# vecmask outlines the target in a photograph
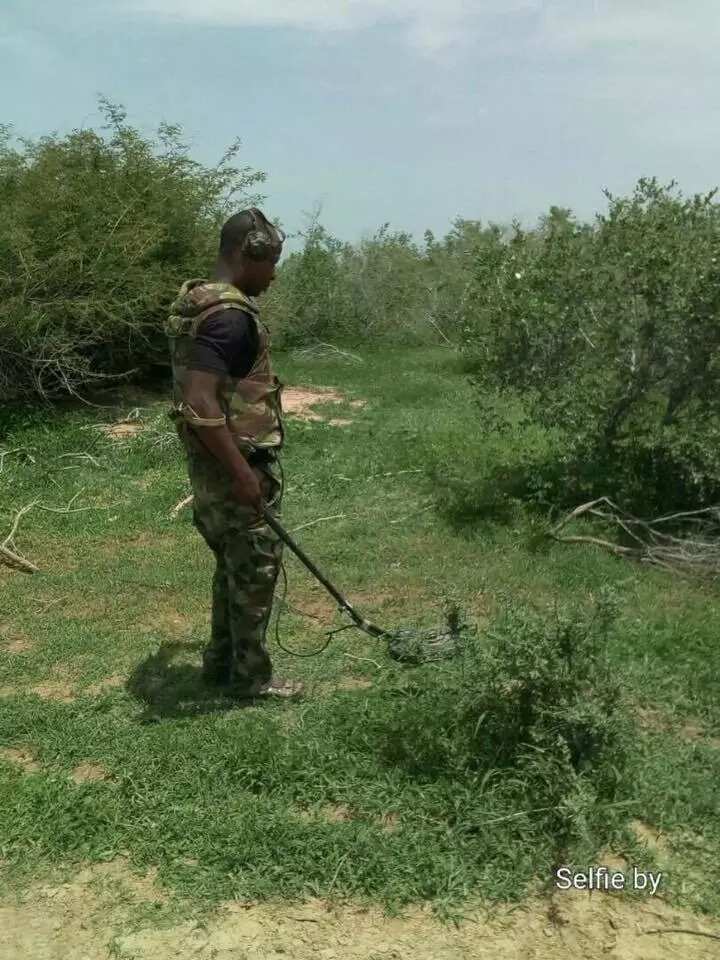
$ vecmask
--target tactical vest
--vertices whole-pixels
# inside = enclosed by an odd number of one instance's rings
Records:
[[[282,385],[272,370],[269,352],[270,342],[269,333],[259,319],[259,309],[256,300],[230,284],[196,279],[184,282],[172,306],[166,329],[169,338],[173,376],[173,407],[169,415],[176,421],[182,437],[187,443],[189,431],[180,410],[188,374],[188,363],[194,338],[207,318],[221,310],[239,308],[249,314],[258,334],[257,358],[250,372],[243,378],[224,376],[221,381],[218,398],[230,431],[239,449],[245,454],[258,450],[279,450],[283,443],[282,411],[281,400]]]

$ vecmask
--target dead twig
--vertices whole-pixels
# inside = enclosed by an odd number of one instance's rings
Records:
[[[714,933],[702,931],[696,931],[685,928],[666,928],[662,929],[654,929],[643,931],[641,931],[640,935],[646,935],[657,934],[662,935],[671,933],[680,934],[710,938],[716,940],[720,940],[720,935]]]
[[[442,330],[431,314],[426,314],[426,319],[436,331],[440,336],[445,343],[452,347],[456,346],[453,343]]]
[[[172,510],[170,514],[171,518],[175,519],[184,508],[192,504],[194,500],[194,495],[191,494],[178,502]]]
[[[302,357],[306,357],[313,354],[320,355],[323,353],[331,353],[356,363],[364,363],[363,358],[355,354],[345,351],[330,343],[318,341],[314,344],[296,351],[296,356]]]
[[[21,447],[12,449],[0,451],[0,473],[3,473],[5,458],[13,454],[16,454],[24,451],[33,464],[35,463],[35,458],[27,451],[36,449],[33,447]]]
[[[20,555],[14,542],[14,538],[17,532],[21,519],[24,516],[37,505],[37,500],[16,511],[11,529],[0,546],[0,561],[13,568],[21,570],[22,572],[33,573],[38,572],[39,568],[33,563]]]
[[[100,469],[101,465],[97,458],[86,452],[79,452],[77,453],[68,453],[57,456],[57,459],[70,458],[74,458],[87,460],[92,463],[96,467]]]
[[[317,519],[304,523],[290,531],[290,533],[296,533],[301,530],[322,522],[345,518],[346,514],[339,514],[330,516],[317,518]]]
[[[376,667],[381,670],[383,669],[381,664],[374,660],[370,658],[356,656],[345,652],[344,656],[351,659],[356,660],[354,661],[368,662],[372,664]]]
[[[616,555],[655,565],[676,573],[690,572],[716,576],[720,574],[720,510],[717,506],[691,511],[684,511],[651,520],[639,519],[619,507],[607,497],[601,497],[576,507],[549,531],[549,538],[562,543],[585,543],[598,546]],[[631,542],[631,546],[615,543],[602,537],[562,533],[569,523],[583,516],[588,516],[618,527]],[[693,525],[693,533],[683,537],[681,530],[683,525]],[[658,530],[658,524],[672,524],[673,533]]]

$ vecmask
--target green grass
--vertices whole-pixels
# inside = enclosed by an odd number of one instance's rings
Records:
[[[278,673],[306,680],[310,694],[302,702],[241,707],[202,685],[198,657],[208,629],[211,558],[185,513],[172,520],[169,511],[188,491],[179,446],[162,440],[164,400],[149,391],[116,397],[107,409],[73,409],[15,420],[0,449],[10,450],[1,473],[3,529],[9,529],[12,511],[32,502],[80,511],[60,514],[35,508],[24,517],[15,542],[42,570],[32,578],[0,567],[0,747],[29,748],[40,768],[30,773],[0,754],[0,854],[7,866],[5,883],[16,888],[56,867],[126,855],[137,869],[158,865],[160,882],[179,894],[211,903],[230,897],[352,896],[395,904],[426,898],[446,907],[473,896],[515,899],[549,878],[555,846],[542,821],[520,815],[522,791],[494,790],[470,772],[425,773],[391,760],[394,723],[414,691],[431,687],[441,666],[408,669],[390,661],[381,645],[354,631],[344,631],[320,657],[294,658],[271,644]],[[354,421],[349,428],[288,420],[284,522],[291,529],[331,516],[298,532],[298,540],[365,615],[386,626],[441,620],[443,598],[457,596],[481,631],[503,597],[549,609],[561,598],[588,605],[602,585],[612,585],[622,598],[622,619],[610,653],[637,710],[654,711],[663,728],[644,731],[632,793],[632,816],[667,832],[671,839],[665,894],[720,916],[720,899],[708,868],[720,858],[720,814],[715,789],[720,777],[718,684],[720,603],[713,587],[687,584],[585,547],[556,547],[540,554],[527,548],[533,520],[519,513],[512,524],[463,524],[443,506],[442,486],[429,478],[428,469],[461,471],[473,450],[471,393],[451,351],[423,349],[364,354],[364,364],[279,357],[278,370],[288,385],[331,386],[368,405],[327,408]],[[294,608],[317,612],[324,592],[288,553],[291,609],[283,613],[279,629],[285,645],[308,653],[323,642],[323,627]],[[152,429],[120,444],[94,428],[137,407]],[[655,862],[622,828],[613,832],[614,847],[637,863]],[[98,764],[108,779],[76,784],[71,773],[82,763]],[[473,810],[474,830],[462,828],[467,810]]]

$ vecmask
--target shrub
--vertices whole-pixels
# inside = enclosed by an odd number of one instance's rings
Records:
[[[685,199],[673,186],[663,187],[654,180],[641,180],[630,198],[609,197],[609,212],[590,227],[576,223],[568,211],[553,209],[533,233],[516,229],[509,243],[489,249],[476,263],[475,283],[464,314],[464,349],[472,376],[481,393],[491,387],[520,397],[531,422],[562,434],[562,453],[544,471],[557,502],[606,494],[642,511],[690,506],[711,501],[720,491],[720,389],[720,216],[712,194]]]
[[[605,651],[616,617],[616,600],[607,590],[598,597],[594,610],[560,609],[549,617],[506,601],[503,613],[484,635],[469,634],[461,660],[441,671],[437,666],[430,668],[427,685],[419,682],[414,695],[396,708],[386,749],[389,761],[404,764],[418,776],[432,777],[474,771],[480,785],[493,781],[496,789],[522,799],[522,809],[530,810],[530,820],[545,825],[563,847],[581,842],[603,843],[611,824],[618,822],[612,810],[621,811],[632,769],[633,729],[621,679],[611,667]],[[481,801],[475,810],[463,810],[463,821],[483,815]]]
[[[214,258],[220,221],[238,201],[260,200],[247,192],[265,177],[260,173],[230,165],[240,146],[233,143],[216,168],[207,168],[190,159],[178,126],[161,124],[156,141],[145,138],[127,123],[123,109],[102,100],[101,106],[107,122],[105,135],[89,130],[77,130],[64,137],[50,136],[14,145],[6,128],[0,138],[0,199],[4,211],[0,229],[0,388],[7,399],[49,398],[78,390],[103,376],[146,372],[154,361],[167,362],[167,345],[161,328],[175,288],[190,276],[203,275]]]

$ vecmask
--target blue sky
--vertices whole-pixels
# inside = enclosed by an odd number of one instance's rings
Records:
[[[353,243],[386,222],[421,237],[425,227],[443,235],[455,217],[509,222],[514,216],[529,222],[552,203],[571,207],[583,218],[604,207],[603,188],[626,193],[643,174],[676,179],[685,192],[710,189],[720,182],[720,9],[719,0],[487,0],[161,0],[3,0],[0,21],[0,120],[29,136],[99,124],[98,93],[127,107],[130,122],[151,134],[162,120],[182,123],[196,159],[214,163],[236,135],[243,139],[242,161],[267,173],[265,210],[293,232],[303,227],[306,213],[322,203],[322,222],[336,235]]]

